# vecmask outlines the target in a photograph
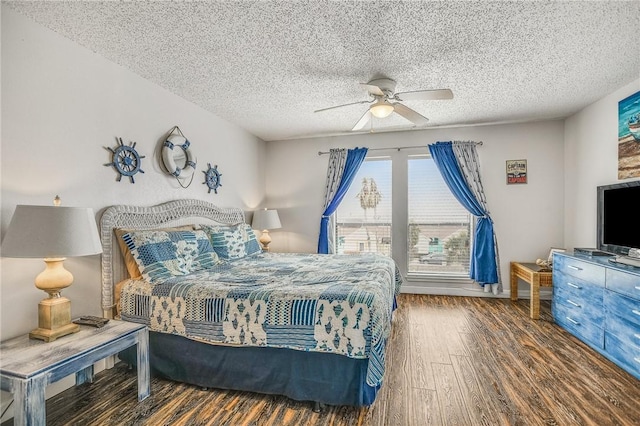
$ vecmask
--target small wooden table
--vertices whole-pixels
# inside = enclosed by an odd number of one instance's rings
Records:
[[[552,287],[552,272],[534,263],[510,262],[510,284],[511,300],[514,301],[518,300],[518,278],[530,284],[531,288],[530,305],[530,317],[533,319],[539,319],[540,305],[540,287]]]
[[[76,385],[93,381],[93,364],[132,346],[137,345],[138,400],[141,401],[150,395],[150,374],[148,352],[149,340],[146,325],[114,320],[110,320],[104,327],[98,328],[83,325],[79,332],[63,337],[48,343],[39,340],[29,339],[28,334],[0,343],[0,382],[2,390],[12,392],[15,400],[14,417],[14,425],[40,426],[46,424],[46,409],[45,392],[46,386],[76,372]]]

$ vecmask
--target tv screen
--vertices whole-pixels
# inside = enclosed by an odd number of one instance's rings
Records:
[[[640,224],[634,207],[640,198],[640,181],[601,186],[598,187],[598,248],[603,251],[624,255],[628,255],[630,248],[640,249]]]

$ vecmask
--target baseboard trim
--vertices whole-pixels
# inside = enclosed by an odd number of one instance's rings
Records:
[[[401,289],[401,293],[414,294],[440,295],[445,296],[485,297],[490,298],[510,298],[510,291],[505,291],[501,294],[495,295],[489,292],[485,292],[480,288],[476,289],[460,287],[422,286],[411,286],[403,285]],[[552,300],[552,291],[548,290],[546,291],[541,289],[540,294],[540,300]],[[526,290],[518,290],[518,299],[530,299],[530,292]]]

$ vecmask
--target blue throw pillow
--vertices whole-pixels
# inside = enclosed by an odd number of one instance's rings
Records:
[[[158,281],[175,276],[186,275],[200,270],[212,268],[219,260],[206,233],[200,230],[192,231],[178,231],[147,230],[143,231],[132,231],[121,236],[138,265],[141,275],[149,281]]]
[[[250,225],[244,223],[231,226],[221,226],[202,225],[202,229],[206,232],[210,239],[214,250],[221,259],[238,259],[249,256],[252,256],[262,252],[260,245],[257,240],[254,232]]]

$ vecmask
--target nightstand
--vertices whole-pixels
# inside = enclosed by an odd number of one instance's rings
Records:
[[[82,326],[79,332],[65,336],[49,343],[32,339],[25,335],[0,343],[0,379],[1,389],[13,393],[15,404],[14,425],[46,425],[45,389],[48,384],[55,382],[71,374],[76,373],[76,385],[93,381],[93,363],[113,355],[129,347],[137,345],[138,400],[141,401],[150,395],[150,376],[148,352],[149,340],[146,325],[115,320],[111,320],[101,328]]]
[[[540,287],[552,287],[552,271],[544,268],[534,263],[510,262],[510,296],[512,301],[518,301],[518,278],[530,284],[530,317],[533,319],[539,319],[540,305]]]

